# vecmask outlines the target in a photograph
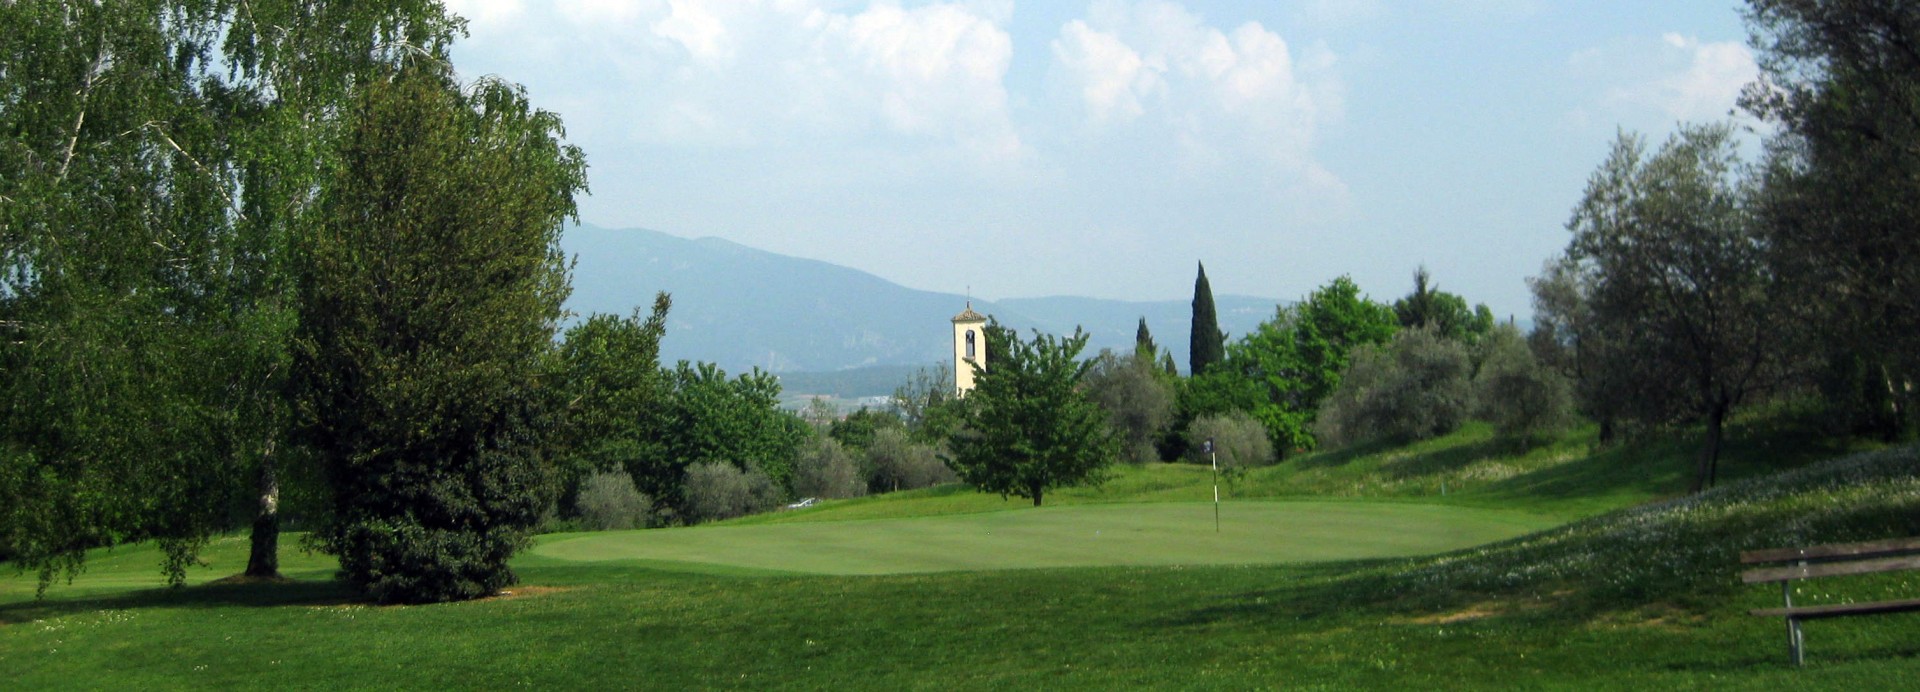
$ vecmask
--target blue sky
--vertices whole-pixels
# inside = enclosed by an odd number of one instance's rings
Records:
[[[1205,261],[1214,291],[1292,300],[1344,273],[1379,300],[1409,291],[1413,269],[1425,264],[1441,287],[1507,315],[1532,312],[1524,280],[1566,244],[1564,222],[1618,129],[1662,139],[1681,121],[1725,120],[1755,70],[1735,1],[1325,0],[1254,2],[1148,0],[887,2],[816,0],[448,0],[472,25],[454,55],[464,77],[496,74],[525,85],[537,105],[558,112],[589,159],[592,193],[580,203],[582,220],[606,227],[645,227],[689,237],[709,236],[862,269],[910,287],[995,298],[1070,295],[1143,300],[1188,298],[1196,260]]]

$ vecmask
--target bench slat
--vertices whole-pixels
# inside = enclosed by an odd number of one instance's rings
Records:
[[[1920,569],[1920,555],[1837,563],[1829,563],[1754,569],[1743,572],[1741,576],[1744,583],[1761,583],[1830,576],[1864,574],[1891,571]]]
[[[1920,610],[1920,598],[1892,601],[1783,608],[1754,609],[1749,612],[1757,616],[1790,616],[1799,620],[1806,620],[1869,614],[1888,613]]]
[[[1822,545],[1799,548],[1786,548],[1746,551],[1741,554],[1741,563],[1746,564],[1764,563],[1797,560],[1815,560],[1846,557],[1866,557],[1907,552],[1920,552],[1920,537],[1890,539],[1843,544]]]

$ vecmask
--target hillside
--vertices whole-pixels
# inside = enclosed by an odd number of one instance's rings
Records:
[[[950,317],[966,306],[966,296],[907,288],[861,271],[825,262],[780,255],[713,238],[689,239],[643,229],[606,229],[584,224],[567,229],[562,248],[577,259],[568,308],[577,313],[627,313],[650,304],[655,291],[671,292],[675,300],[661,354],[665,364],[683,359],[716,362],[731,373],[755,367],[778,373],[831,372],[874,366],[918,366],[950,359]],[[1105,348],[1131,349],[1138,319],[1145,316],[1159,343],[1185,366],[1190,308],[1186,300],[1140,302],[1064,297],[973,301],[975,309],[1018,329],[1065,333],[1080,325],[1091,333],[1089,353]],[[1221,294],[1215,297],[1222,329],[1233,335],[1247,333],[1273,314],[1277,300]]]

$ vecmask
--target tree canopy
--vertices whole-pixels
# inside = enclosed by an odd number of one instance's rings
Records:
[[[1036,332],[1029,341],[1008,330],[1001,330],[997,340],[990,342],[997,351],[991,367],[977,371],[976,388],[965,398],[966,426],[952,438],[952,465],[962,480],[982,491],[1027,498],[1040,507],[1048,490],[1102,480],[1102,472],[1116,458],[1118,443],[1108,425],[1106,413],[1081,391],[1081,384],[1092,363],[1076,360],[1089,337],[1081,331],[1064,338]]]
[[[1584,301],[1580,314],[1588,333],[1599,334],[1607,354],[1582,363],[1607,383],[1630,383],[1631,395],[1615,399],[1622,415],[1651,423],[1698,419],[1708,426],[1693,487],[1698,490],[1713,481],[1726,418],[1733,409],[1776,382],[1781,329],[1775,324],[1777,287],[1766,265],[1753,213],[1758,188],[1740,166],[1729,126],[1685,126],[1650,157],[1638,136],[1622,134],[1606,162],[1594,174],[1568,228],[1573,234],[1566,253],[1566,272],[1588,283],[1573,293],[1550,299]]]
[[[585,183],[583,155],[561,141],[559,118],[531,107],[518,88],[493,80],[462,90],[442,64],[422,61],[369,84],[353,104],[338,167],[324,187],[313,232],[301,236],[294,368],[301,438],[316,452],[329,479],[331,515],[317,533],[319,545],[340,558],[343,576],[381,603],[469,599],[494,592],[515,579],[506,564],[546,507],[541,461],[553,391],[540,380],[569,286],[557,239]]]

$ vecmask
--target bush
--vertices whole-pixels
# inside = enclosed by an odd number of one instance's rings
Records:
[[[1564,376],[1538,361],[1525,339],[1512,326],[1501,326],[1482,342],[1482,363],[1474,384],[1477,403],[1476,416],[1493,424],[1500,436],[1524,439],[1542,439],[1564,430],[1573,420],[1572,383]]]
[[[1203,443],[1209,439],[1214,440],[1218,463],[1223,468],[1234,469],[1268,465],[1274,461],[1274,449],[1265,426],[1250,414],[1238,411],[1206,415],[1196,419],[1188,429],[1188,458],[1198,463],[1210,463],[1214,460],[1204,452]]]
[[[653,511],[651,498],[636,489],[632,478],[627,472],[598,472],[588,478],[581,488],[576,503],[579,510],[581,527],[587,531],[622,530],[647,527],[651,522]]]
[[[1335,446],[1375,439],[1389,439],[1403,442],[1430,438],[1452,432],[1467,420],[1471,402],[1470,361],[1465,347],[1457,341],[1441,338],[1429,329],[1404,330],[1383,346],[1366,346],[1359,350],[1340,383],[1323,406],[1314,425],[1314,433],[1325,444]]]
[[[935,447],[914,441],[909,433],[902,428],[877,430],[866,454],[869,488],[876,493],[919,488],[958,481],[957,475],[941,460]]]
[[[767,474],[757,469],[744,472],[730,463],[711,461],[692,464],[686,472],[685,493],[688,507],[686,518],[690,524],[731,518],[768,510],[779,504],[781,495],[778,487]]]
[[[797,496],[841,499],[865,495],[867,486],[851,456],[837,440],[821,435],[803,447],[795,462],[794,477],[794,491]]]

